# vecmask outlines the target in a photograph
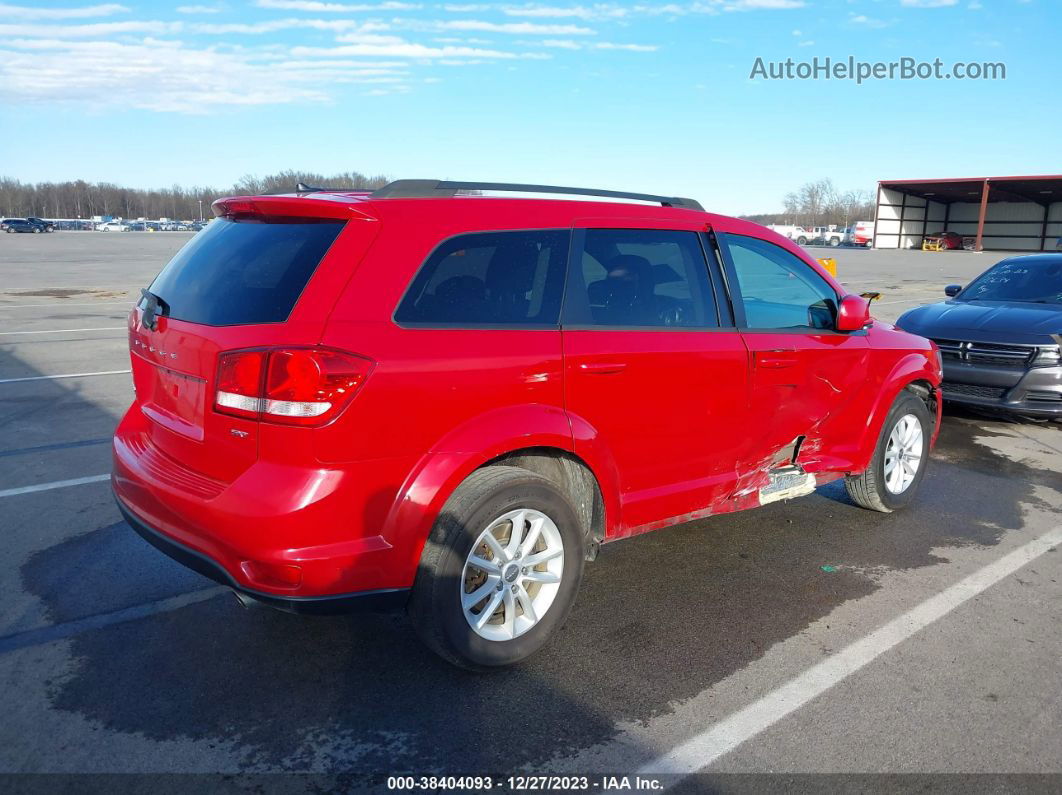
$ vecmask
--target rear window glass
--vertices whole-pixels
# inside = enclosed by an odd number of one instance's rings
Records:
[[[422,266],[395,314],[397,323],[460,326],[554,326],[558,323],[570,234],[568,230],[537,230],[466,234],[443,242]]]
[[[343,221],[232,221],[218,218],[214,220],[167,264],[152,283],[150,290],[167,304],[169,317],[190,322],[218,326],[284,322],[312,274],[343,227]]]

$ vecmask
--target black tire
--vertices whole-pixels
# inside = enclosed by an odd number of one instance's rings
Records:
[[[9,227],[4,231],[9,234],[14,232],[15,231],[13,228]]]
[[[841,239],[835,237],[830,239],[829,243],[831,247],[839,247],[841,243]]]
[[[33,232],[35,234],[39,234],[41,231],[42,230],[38,227],[34,227]]]
[[[807,242],[807,238],[803,236],[801,236],[796,239],[797,244],[802,246],[806,244]]]
[[[474,671],[496,670],[524,659],[539,649],[564,622],[572,606],[581,581],[586,547],[585,536],[576,512],[563,492],[549,480],[533,472],[514,466],[489,466],[472,473],[456,490],[446,503],[434,526],[423,551],[408,609],[414,628],[425,644],[451,664]],[[476,633],[465,618],[460,596],[463,591],[462,576],[466,559],[480,535],[495,519],[516,508],[530,508],[546,514],[560,531],[563,547],[563,571],[558,592],[545,614],[527,632],[509,640],[489,640]]]
[[[912,501],[924,476],[928,462],[929,444],[933,431],[934,420],[925,403],[916,395],[905,390],[896,399],[883,424],[870,466],[866,471],[859,475],[846,477],[845,484],[848,495],[860,507],[881,512],[890,512],[904,508]],[[885,454],[891,432],[899,420],[907,414],[913,415],[921,422],[922,438],[922,455],[919,466],[911,483],[899,494],[892,493],[885,485]]]

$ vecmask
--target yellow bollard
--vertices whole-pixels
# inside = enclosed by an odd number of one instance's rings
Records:
[[[837,267],[835,258],[829,257],[817,258],[818,263],[832,276],[835,278],[837,277]]]

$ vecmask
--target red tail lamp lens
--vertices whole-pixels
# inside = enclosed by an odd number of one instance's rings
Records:
[[[356,355],[324,348],[281,348],[267,351],[248,351],[223,354],[219,361],[216,407],[218,411],[289,424],[306,425],[324,424],[338,414],[352,398],[372,369],[373,361]]]
[[[216,391],[216,406],[218,411],[244,417],[257,417],[260,410],[260,399],[267,352],[259,350],[227,353],[220,355]]]

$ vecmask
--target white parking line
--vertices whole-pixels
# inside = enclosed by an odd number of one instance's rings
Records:
[[[125,305],[132,306],[134,302],[128,301],[120,302],[101,302],[79,303],[66,303],[26,304],[16,304],[0,305],[0,309],[42,308],[49,308],[69,306],[73,307],[96,306],[116,306]]]
[[[99,376],[131,373],[130,369],[105,371],[82,373],[61,374],[55,375],[26,377],[6,379],[0,379],[0,384],[36,381]]]
[[[52,482],[4,490],[0,491],[0,498],[50,490],[67,487],[93,483],[104,481],[110,479],[110,474],[102,474],[86,477]]]
[[[88,328],[66,329],[58,329],[34,331],[8,331],[0,332],[0,335],[19,335],[42,334],[53,334],[62,333],[85,332],[119,330],[126,330],[126,326],[120,327],[108,327]]]
[[[837,653],[829,657],[765,696],[683,743],[662,756],[647,763],[637,772],[642,775],[676,774],[688,775],[704,768],[808,703],[899,644],[1037,558],[1062,542],[1062,526],[1058,526],[982,568]]]

